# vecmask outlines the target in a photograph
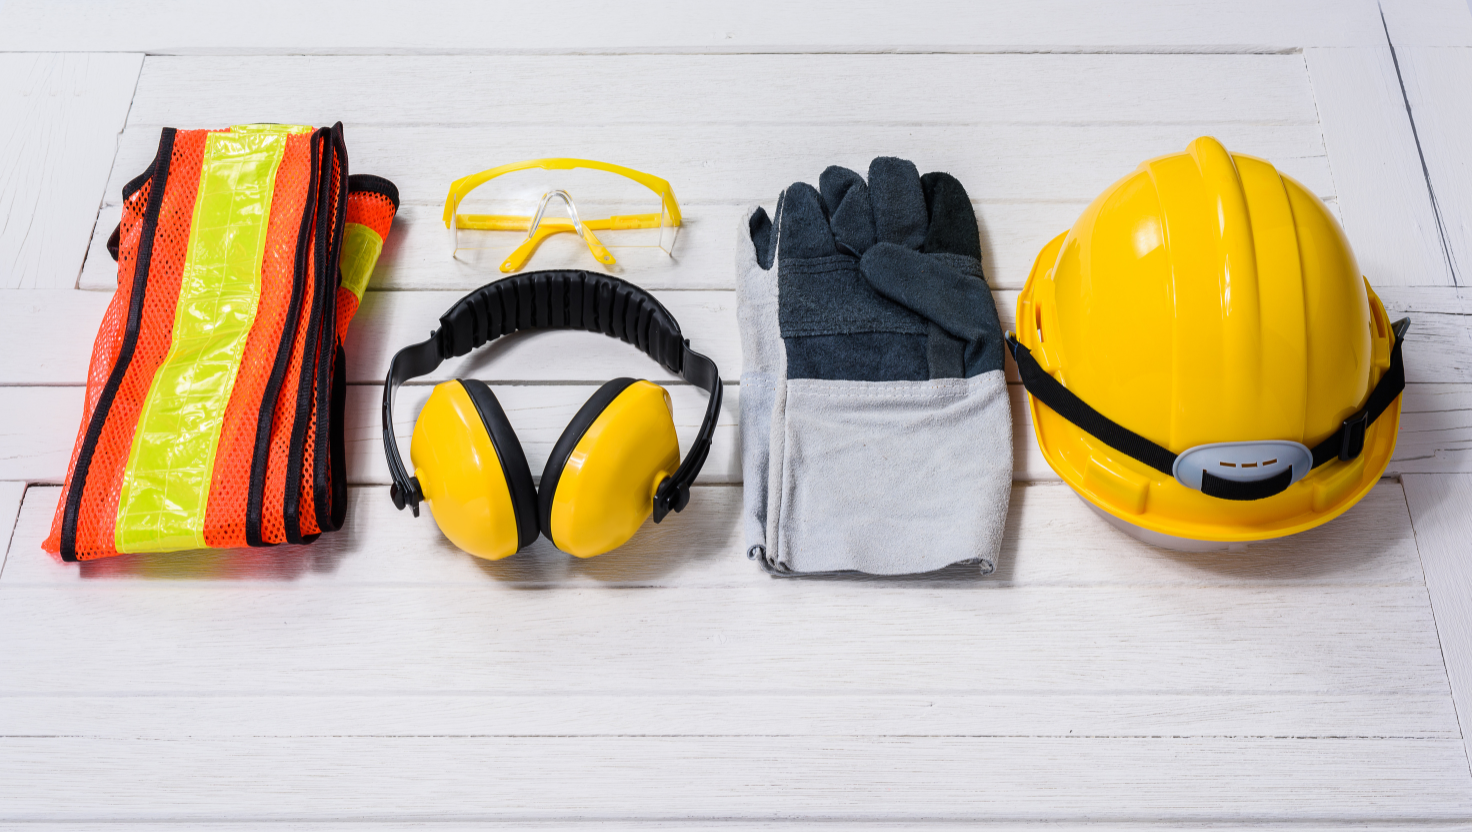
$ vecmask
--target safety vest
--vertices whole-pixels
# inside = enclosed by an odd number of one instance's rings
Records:
[[[329,128],[281,125],[241,125],[222,130],[164,130],[153,164],[123,188],[124,215],[109,247],[118,263],[118,286],[94,341],[83,413],[65,486],[44,548],[70,562],[129,553],[308,542],[343,524],[346,502],[343,416],[346,390],[343,339],[399,206],[396,187],[382,178],[349,174],[341,123]]]

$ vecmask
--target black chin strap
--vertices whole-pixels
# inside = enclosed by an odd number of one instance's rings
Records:
[[[1044,370],[1026,347],[1020,344],[1012,333],[1008,333],[1006,341],[1016,363],[1024,386],[1030,395],[1073,424],[1112,448],[1172,477],[1177,454],[1114,422],[1091,407]],[[1363,408],[1343,422],[1335,432],[1311,449],[1314,468],[1331,461],[1354,459],[1362,453],[1367,429],[1400,395],[1406,385],[1401,347],[1411,322],[1408,317],[1391,324],[1394,338],[1390,356],[1390,365],[1371,392]],[[1291,472],[1255,482],[1230,481],[1204,472],[1202,492],[1222,499],[1245,500],[1261,499],[1281,492],[1291,484]]]
[[[397,509],[410,508],[416,516],[424,497],[420,485],[403,464],[393,426],[393,404],[397,390],[405,381],[431,373],[446,359],[463,355],[495,338],[515,331],[570,328],[602,333],[637,346],[666,369],[709,394],[707,409],[698,436],[675,473],[660,483],[653,499],[653,521],[660,522],[670,511],[679,512],[689,503],[689,492],[708,455],[723,398],[723,387],[717,366],[709,358],[691,349],[673,316],[649,292],[616,277],[578,270],[550,270],[520,274],[490,283],[463,297],[440,318],[440,326],[424,341],[402,348],[392,359],[383,388],[382,423],[384,447],[392,481],[391,496]]]

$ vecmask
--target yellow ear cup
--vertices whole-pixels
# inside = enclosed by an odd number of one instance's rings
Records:
[[[590,557],[610,551],[626,542],[651,514],[654,494],[660,483],[678,469],[680,457],[669,395],[663,388],[648,381],[623,378],[608,382],[596,392],[573,419],[553,450],[539,488],[542,527],[557,548],[579,557]]]
[[[518,552],[522,542],[508,477],[486,424],[465,385],[459,379],[437,384],[417,420],[411,443],[411,463],[438,527],[452,543],[468,553],[493,561]],[[514,452],[520,456],[519,444]]]

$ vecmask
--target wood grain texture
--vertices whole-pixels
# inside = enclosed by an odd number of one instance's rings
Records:
[[[1377,289],[1382,286],[1453,285],[1453,279],[1389,46],[1344,49],[1305,49],[1304,54],[1313,86],[1342,221],[1361,268]]]
[[[705,204],[738,205],[774,201],[783,188],[794,181],[813,181],[834,163],[864,171],[877,155],[910,158],[922,171],[945,170],[957,176],[973,200],[1088,202],[1147,158],[1182,151],[1192,139],[1209,132],[1234,151],[1267,158],[1321,197],[1334,196],[1334,183],[1319,127],[1313,124],[1258,124],[1247,121],[1177,124],[942,123],[921,128],[888,120],[862,124],[800,122],[789,125],[663,121],[606,124],[579,121],[533,125],[498,132],[493,125],[345,125],[353,171],[380,175],[396,182],[404,201],[442,207],[450,181],[499,163],[544,157],[552,147],[575,147],[582,158],[609,160],[666,178],[695,222]],[[107,193],[109,203],[120,200],[121,186],[147,168],[157,149],[159,127],[129,127],[124,131]],[[721,229],[713,239],[734,240],[734,229]],[[487,132],[494,134],[495,154],[487,152]]]
[[[712,821],[694,820],[641,820],[546,820],[489,821],[440,820],[396,823],[399,828],[435,830],[439,832],[467,832],[471,830],[530,830],[534,832],[674,832],[770,832],[783,829],[830,828],[835,824],[830,821],[720,819]],[[286,823],[267,821],[210,821],[209,829],[230,832],[279,832],[284,828],[297,832],[321,830],[325,832],[362,832],[382,829],[385,823],[372,820],[311,822],[296,820]],[[1047,823],[1048,832],[1121,832],[1137,830],[1172,830],[1181,828],[1180,822],[1137,819],[1127,822],[1091,821]],[[59,832],[129,832],[157,829],[158,822],[107,821],[100,823],[53,821],[30,821],[23,828]],[[1209,828],[1224,829],[1250,828],[1256,832],[1339,832],[1345,824],[1254,819],[1240,823],[1215,823]],[[1417,820],[1410,824],[1403,822],[1355,822],[1355,832],[1405,832],[1408,828],[1423,832],[1465,832],[1470,827],[1463,822]],[[927,821],[865,821],[861,828],[875,832],[919,832],[945,825]],[[994,832],[1035,832],[1039,825],[1036,821],[989,821],[971,826]]]
[[[1406,495],[1413,521],[1446,666],[1461,723],[1472,721],[1472,567],[1468,555],[1472,548],[1472,535],[1467,519],[1472,516],[1472,476],[1408,476],[1404,478]]]
[[[735,8],[690,5],[666,0],[639,0],[614,8],[589,0],[570,0],[559,15],[549,17],[523,5],[456,0],[437,6],[434,15],[410,14],[403,5],[377,0],[352,4],[353,15],[332,3],[306,5],[278,0],[262,0],[253,15],[237,15],[225,27],[184,1],[115,3],[89,16],[66,15],[56,6],[34,0],[11,1],[7,8],[12,22],[0,36],[0,50],[47,49],[126,49],[157,54],[267,53],[363,53],[400,55],[417,53],[760,52],[1006,50],[1256,52],[1312,45],[1357,45],[1383,43],[1384,34],[1375,2],[1312,0],[1290,4],[1249,0],[1228,6],[1206,1],[1133,0],[1104,7],[1078,0],[1049,0],[1025,5],[938,0],[907,4],[902,14],[875,0],[810,2],[799,5],[760,0]],[[275,25],[284,16],[298,22],[294,28]]]
[[[505,588],[761,587],[773,582],[743,557],[736,515],[742,498],[739,487],[696,486],[689,509],[663,523],[647,525],[618,553],[588,560],[572,559],[541,540],[519,556],[493,563],[474,559],[447,543],[427,516],[416,519],[394,510],[383,487],[350,488],[349,526],[310,545],[210,553],[123,556],[78,564],[63,564],[39,549],[54,514],[60,488],[33,487],[18,525],[3,588],[112,586],[119,582],[141,586],[210,588],[243,583],[323,588],[398,585]],[[1143,545],[1098,519],[1067,487],[1055,484],[1014,487],[998,570],[983,580],[964,567],[904,580],[876,580],[878,586],[949,586],[957,590],[990,590],[1009,587],[1255,587],[1281,589],[1297,585],[1417,588],[1424,583],[1403,495],[1397,484],[1386,480],[1345,516],[1316,530],[1238,551],[1185,555]]]
[[[1144,739],[997,738],[479,737],[475,738],[309,738],[201,739],[171,746],[166,755],[152,741],[79,738],[1,740],[0,818],[232,819],[429,821],[442,819],[625,818],[642,816],[658,805],[661,817],[851,821],[925,817],[930,820],[1107,819],[1153,818],[1180,821],[1255,817],[1269,812],[1282,819],[1342,821],[1401,819],[1412,805],[1418,818],[1461,819],[1469,810],[1461,746],[1456,740]],[[90,760],[85,791],[69,788],[64,760]],[[405,771],[434,771],[436,776],[406,777]],[[255,761],[240,777],[239,759]],[[151,784],[146,797],[137,788],[139,781]]]
[[[685,205],[687,221],[673,260],[662,255],[636,256],[622,265],[651,288],[730,288],[731,240],[743,205],[770,200],[790,181],[813,178],[831,162],[864,168],[875,154],[900,154],[959,175],[976,201],[989,280],[997,287],[1020,287],[1041,245],[1068,225],[1098,192],[1147,157],[1180,150],[1199,133],[1215,133],[1237,150],[1267,156],[1332,200],[1310,84],[1300,55],[826,55],[675,56],[429,57],[385,61],[368,58],[150,58],[108,193],[115,204],[122,184],[150,162],[160,125],[193,126],[243,120],[347,122],[355,169],[394,179],[406,201],[373,285],[383,288],[469,288],[499,276],[493,262],[449,258],[439,211],[449,180],[507,159],[545,155],[547,147],[577,146],[582,155],[616,160],[669,178]],[[119,210],[113,203],[102,212],[82,286],[99,289],[115,286],[115,267],[99,252]],[[611,66],[642,77],[680,77],[680,84],[593,89],[580,81]],[[535,267],[589,266],[587,255],[567,240],[554,240],[538,254]],[[500,130],[493,160],[480,137],[488,130]],[[531,83],[548,95],[531,101],[517,92]],[[798,155],[805,146],[824,150],[805,160]]]
[[[1379,0],[1379,4],[1391,40],[1397,48],[1429,46],[1472,46],[1472,10],[1464,0]]]
[[[0,696],[0,737],[71,736],[170,739],[182,735],[191,737],[656,736],[695,735],[748,736],[968,736],[1215,737],[1376,738],[1461,739],[1461,733],[1450,698],[1442,694],[1185,694],[950,694],[942,696],[832,693],[812,696],[747,693],[692,696],[677,694],[622,695],[537,692],[511,695],[461,694],[389,695],[370,693],[328,695],[168,694],[133,696],[86,695]]]
[[[1460,284],[1472,284],[1472,168],[1467,155],[1472,152],[1472,139],[1465,135],[1472,126],[1466,104],[1466,91],[1472,80],[1472,48],[1464,47],[1407,47],[1398,50],[1406,97],[1417,125],[1421,149],[1440,212],[1455,273]],[[1468,29],[1472,29],[1472,16],[1468,16]]]
[[[100,583],[52,587],[6,587],[0,618],[7,692],[34,694],[287,692],[325,695],[367,690],[387,693],[597,691],[612,695],[678,692],[696,695],[736,691],[815,695],[836,690],[881,693],[1257,693],[1447,694],[1447,676],[1424,586],[1210,587],[1061,587],[901,586],[860,583],[767,581],[739,587],[604,588],[592,586],[537,592],[480,582],[453,586],[389,585],[353,587],[124,585]],[[739,549],[729,547],[719,557],[741,559]]]
[[[117,138],[128,112],[143,56],[135,54],[0,54],[0,171],[0,288],[75,287],[116,150]]]
[[[797,124],[1181,124],[1241,122],[1312,125],[1318,120],[1302,59],[1296,55],[894,55],[693,55],[556,56],[336,57],[149,57],[140,78],[138,104],[129,116],[129,127],[157,127],[236,122],[269,116],[293,123],[329,124],[340,119],[352,127],[400,125],[473,125],[494,130],[570,124],[751,124],[782,128]],[[675,83],[588,84],[611,73],[627,77],[679,80]],[[206,92],[229,90],[228,98]],[[269,82],[292,79],[286,87]]]

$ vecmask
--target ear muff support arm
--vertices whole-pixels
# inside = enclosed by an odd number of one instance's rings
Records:
[[[708,393],[707,409],[697,438],[674,475],[662,482],[655,493],[652,519],[658,524],[669,511],[680,512],[688,503],[690,489],[708,456],[723,397],[723,389],[718,369],[711,359],[690,349],[687,340],[683,344],[680,374],[683,379]]]
[[[573,328],[602,333],[637,346],[666,369],[709,393],[708,407],[698,435],[676,472],[659,485],[654,499],[653,518],[657,523],[670,511],[681,511],[689,501],[689,490],[708,455],[722,400],[722,383],[715,362],[690,348],[673,316],[648,291],[616,277],[578,270],[549,270],[521,274],[490,283],[461,298],[440,319],[440,326],[424,341],[403,348],[393,357],[385,380],[382,407],[383,441],[392,480],[391,495],[397,508],[410,507],[417,517],[419,503],[424,500],[422,489],[403,463],[393,428],[393,401],[398,388],[408,380],[433,372],[447,358],[462,356],[494,339],[516,331]]]
[[[439,339],[432,332],[429,339],[406,347],[397,352],[391,362],[385,382],[382,403],[382,425],[384,446],[391,477],[391,498],[399,511],[409,506],[416,517],[419,513],[419,505],[424,496],[418,480],[407,471],[398,448],[396,436],[393,429],[393,404],[398,389],[404,382],[433,372],[444,360],[439,351]]]
[[[1011,333],[1006,334],[1006,343],[1016,363],[1024,386],[1030,395],[1076,426],[1118,451],[1173,477],[1177,454],[1133,432],[1098,412],[1045,371],[1024,345]],[[1343,422],[1335,432],[1311,449],[1312,467],[1316,468],[1332,460],[1349,460],[1358,457],[1363,450],[1366,430],[1400,395],[1406,385],[1401,346],[1411,323],[1408,317],[1392,323],[1394,339],[1390,355],[1390,364],[1371,392],[1363,408]],[[1224,499],[1247,500],[1264,499],[1282,492],[1294,481],[1289,472],[1257,481],[1231,481],[1205,474],[1202,492]]]

